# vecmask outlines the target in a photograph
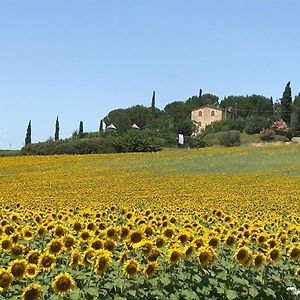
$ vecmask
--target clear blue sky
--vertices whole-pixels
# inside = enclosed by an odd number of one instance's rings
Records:
[[[261,94],[279,99],[287,82],[291,81],[293,96],[300,91],[300,0],[294,0],[233,0],[93,0],[0,0],[0,149],[17,149],[23,146],[28,121],[32,119],[32,142],[43,141],[54,135],[55,119],[59,116],[62,138],[70,136],[83,120],[85,131],[97,131],[100,119],[114,109],[129,107],[138,104],[150,106],[152,91],[156,91],[157,106],[162,109],[167,103],[177,100],[185,100],[202,89],[204,93],[213,93],[221,98],[231,95]]]

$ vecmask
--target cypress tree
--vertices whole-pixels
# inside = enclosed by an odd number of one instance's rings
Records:
[[[82,135],[83,133],[83,121],[80,121],[79,128],[79,135]]]
[[[152,99],[151,106],[153,113],[155,109],[155,91],[153,91]]]
[[[55,127],[55,134],[54,139],[55,141],[59,140],[59,131],[60,127],[59,129],[59,124],[58,115],[56,120]]]
[[[290,82],[288,82],[283,93],[283,95],[281,99],[281,116],[282,120],[289,124],[290,124],[291,120],[292,101],[292,97],[291,92]]]
[[[99,127],[99,132],[103,132],[103,120],[101,119]]]
[[[28,125],[25,139],[25,145],[30,144],[31,142],[31,120],[30,120]]]

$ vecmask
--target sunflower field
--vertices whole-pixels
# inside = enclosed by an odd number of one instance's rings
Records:
[[[0,157],[0,299],[20,299],[24,300],[51,299],[217,299],[298,299],[300,292],[300,147],[296,145],[259,147],[215,148],[194,150],[164,151],[157,153],[108,154],[77,156],[52,156]]]

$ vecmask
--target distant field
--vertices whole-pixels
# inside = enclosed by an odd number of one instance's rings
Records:
[[[0,299],[20,299],[20,294],[38,295],[35,299],[59,299],[59,295],[69,299],[193,299],[297,299],[296,293],[300,288],[300,188],[300,145],[271,145],[265,146],[245,146],[233,148],[216,147],[193,150],[169,150],[153,153],[137,153],[67,156],[17,156],[0,158],[0,222],[1,226],[0,251],[1,266],[0,273]]]

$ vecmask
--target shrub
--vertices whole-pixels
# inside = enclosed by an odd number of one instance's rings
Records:
[[[207,146],[205,142],[201,136],[197,136],[195,137],[188,137],[186,140],[186,142],[190,148],[203,148]]]
[[[154,134],[147,130],[129,130],[115,141],[114,145],[118,152],[153,152],[161,150],[161,146],[163,141],[159,138],[153,136],[153,135]]]
[[[252,134],[259,133],[264,129],[269,127],[270,123],[269,125],[270,121],[266,118],[262,117],[250,117],[246,119],[246,121],[245,132],[248,134]]]
[[[263,141],[273,141],[275,137],[275,133],[274,130],[270,129],[265,129],[261,131],[260,134],[260,139]]]
[[[221,135],[220,140],[220,145],[228,147],[235,146],[240,146],[241,142],[240,141],[240,133],[239,131],[235,131],[231,130]]]

